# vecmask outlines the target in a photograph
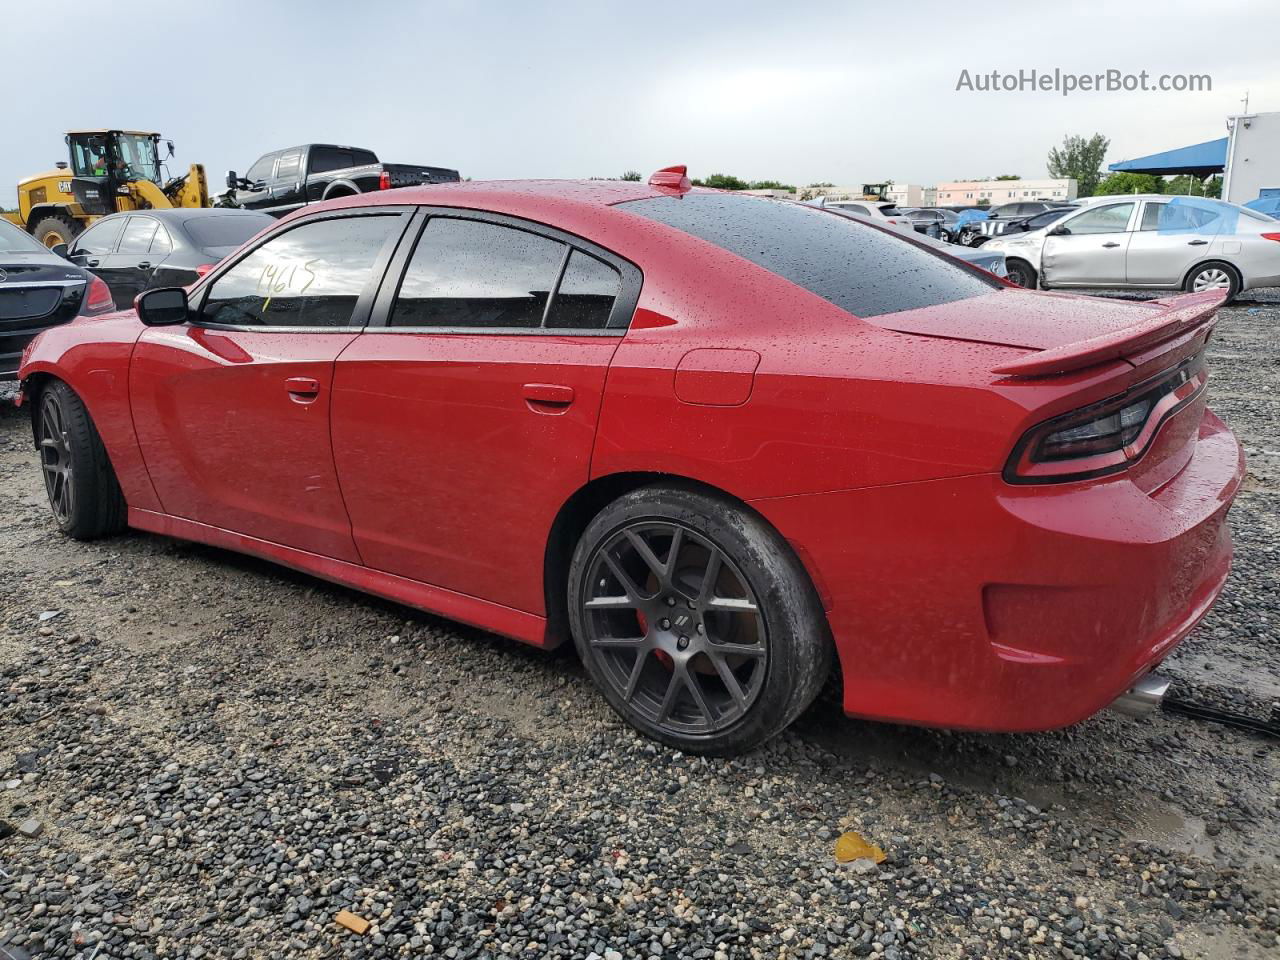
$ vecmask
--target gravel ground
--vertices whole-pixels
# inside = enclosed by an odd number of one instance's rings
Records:
[[[88,545],[62,540],[49,519],[24,416],[5,404],[0,410],[0,822],[0,957],[408,957],[738,958],[879,957],[1275,957],[1280,943],[1280,754],[1274,741],[1165,714],[1141,721],[1106,714],[1056,734],[1011,736],[951,734],[851,721],[823,702],[770,747],[734,761],[684,758],[633,735],[603,706],[571,655],[550,655],[229,553],[136,533]],[[1214,345],[1214,405],[1247,444],[1251,473],[1233,512],[1238,562],[1220,604],[1166,666],[1182,695],[1264,714],[1280,696],[1280,626],[1275,555],[1280,508],[1280,303],[1273,296],[1227,309]],[[834,838],[853,828],[888,852],[881,866],[835,864]],[[372,924],[360,935],[334,922],[344,908]]]

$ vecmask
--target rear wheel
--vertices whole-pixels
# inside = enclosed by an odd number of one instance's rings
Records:
[[[60,243],[70,244],[84,229],[83,224],[71,217],[61,214],[44,216],[35,226],[32,232],[33,238],[49,249]]]
[[[641,732],[668,745],[693,753],[732,754],[753,748],[783,730],[813,701],[829,671],[831,647],[824,614],[809,578],[783,540],[758,517],[724,499],[682,488],[650,487],[630,493],[606,507],[587,527],[574,554],[569,579],[569,603],[575,643],[590,677],[616,711]]]
[[[1184,287],[1189,292],[1200,292],[1208,290],[1226,290],[1228,303],[1240,293],[1241,283],[1239,275],[1235,268],[1224,262],[1209,262],[1196,267],[1188,274]]]
[[[36,435],[45,485],[52,512],[60,530],[73,538],[86,540],[117,532],[124,528],[126,508],[121,490],[101,439],[80,398],[67,384],[57,380],[41,392],[36,427]]]
[[[1037,287],[1037,273],[1027,262],[1016,259],[1008,259],[1006,266],[1008,280],[1017,286],[1032,289]]]

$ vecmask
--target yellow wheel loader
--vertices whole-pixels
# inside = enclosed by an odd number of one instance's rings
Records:
[[[160,156],[161,135],[150,132],[111,130],[72,131],[66,136],[71,162],[58,162],[56,170],[23,179],[18,183],[18,210],[2,215],[30,233],[49,248],[69,242],[97,218],[119,211],[209,206],[208,188],[203,165],[193,163],[185,174],[166,180]],[[166,141],[167,159],[173,155],[173,142]]]

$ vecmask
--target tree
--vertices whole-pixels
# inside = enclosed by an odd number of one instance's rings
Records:
[[[1204,196],[1214,198],[1219,198],[1221,194],[1221,176],[1215,176],[1207,181],[1202,181],[1198,178],[1186,175],[1181,175],[1164,182],[1162,192],[1166,194],[1181,195]]]
[[[1098,196],[1142,193],[1161,193],[1162,180],[1155,175],[1127,172],[1113,173],[1101,181],[1093,193]]]
[[[748,182],[735,176],[721,173],[714,173],[701,180],[692,180],[693,185],[726,190],[741,190],[748,189]]]
[[[994,180],[1001,181],[1016,181],[1022,179],[1020,175],[1012,174],[1004,174],[996,176]]]
[[[747,189],[760,190],[767,189],[788,191],[795,192],[797,188],[793,185],[788,185],[776,180],[760,180],[750,182]]]
[[[1102,177],[1101,169],[1109,144],[1109,139],[1096,133],[1087,140],[1083,136],[1068,135],[1064,137],[1062,148],[1051,148],[1046,162],[1050,178],[1069,178],[1077,181],[1077,196],[1086,197],[1093,195]]]
[[[632,170],[627,170],[621,175],[620,179],[623,181],[628,181],[637,182],[642,180],[642,176],[638,171]]]

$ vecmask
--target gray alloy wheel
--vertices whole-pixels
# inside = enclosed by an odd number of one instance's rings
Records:
[[[590,679],[621,718],[647,736],[680,750],[701,754],[730,755],[752,749],[781,732],[812,702],[831,671],[833,645],[825,613],[809,576],[785,539],[749,507],[714,492],[676,483],[641,487],[605,505],[581,534],[569,568],[567,599],[574,643]]]
[[[1239,274],[1231,265],[1218,261],[1211,261],[1197,266],[1188,274],[1184,288],[1190,292],[1199,292],[1213,290],[1227,290],[1227,302],[1231,302],[1240,293],[1241,283]]]
[[[756,597],[743,576],[720,548],[685,525],[666,521],[637,521],[622,526],[597,548],[589,565],[588,594],[584,603],[587,648],[601,677],[642,717],[675,733],[712,734],[741,720],[759,695],[768,665],[768,637]]]

